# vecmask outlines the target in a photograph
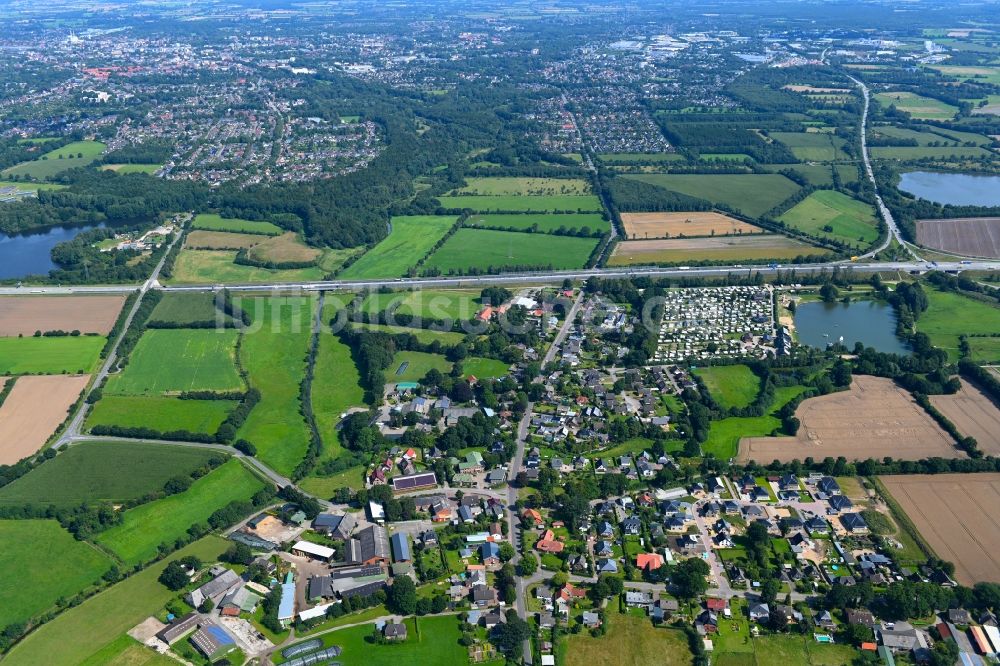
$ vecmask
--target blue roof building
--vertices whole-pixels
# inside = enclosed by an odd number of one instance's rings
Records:
[[[410,560],[411,558],[407,535],[404,533],[394,533],[390,540],[393,559],[396,562],[405,562]]]
[[[292,582],[287,582],[281,585],[281,597],[278,614],[278,619],[283,623],[287,623],[294,617],[295,595],[295,584]]]

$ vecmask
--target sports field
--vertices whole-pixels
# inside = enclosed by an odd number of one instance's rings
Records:
[[[951,361],[956,362],[959,358],[959,335],[992,334],[1000,331],[1000,308],[951,292],[943,292],[929,287],[924,289],[929,302],[929,308],[918,318],[917,329],[929,335],[934,345],[947,351]],[[968,338],[972,349],[971,359],[978,362],[986,362],[996,360],[990,352],[990,346],[977,347],[971,342],[990,339]]]
[[[695,263],[705,261],[743,261],[790,260],[800,256],[814,256],[826,254],[827,250],[809,245],[785,236],[774,234],[755,234],[743,236],[625,241],[617,245],[608,263],[612,266],[666,263]]]
[[[8,177],[14,175],[24,178],[29,178],[39,180],[46,180],[66,170],[91,164],[104,152],[105,144],[95,141],[77,141],[57,149],[52,150],[31,161],[24,162],[4,170],[0,174]]]
[[[97,426],[142,427],[165,433],[177,430],[184,430],[195,433],[214,434],[237,404],[237,401],[219,400],[191,400],[162,396],[127,396],[105,395],[93,407],[87,418],[87,429]]]
[[[656,186],[730,207],[752,217],[759,216],[793,195],[800,188],[797,184],[780,174],[642,174],[623,176]]]
[[[151,492],[159,491],[168,480],[176,476],[186,475],[205,464],[208,459],[220,454],[198,448],[141,443],[87,441],[75,444],[61,451],[56,457],[41,464],[27,474],[0,489],[0,505],[34,504],[63,506],[106,501],[117,502],[132,500]]]
[[[43,374],[88,373],[96,366],[100,352],[106,342],[106,338],[102,336],[65,336],[61,337],[0,337],[0,375],[31,373]]]
[[[600,213],[558,214],[507,214],[497,213],[495,214],[478,214],[470,216],[464,224],[470,227],[491,227],[526,231],[531,230],[544,233],[551,233],[563,229],[569,231],[577,231],[585,228],[593,232],[605,232],[609,227],[609,223]]]
[[[398,216],[391,219],[392,231],[388,236],[339,274],[338,278],[346,280],[360,279],[401,277],[431,250],[438,241],[449,231],[456,221],[454,216]]]
[[[972,474],[906,475],[878,477],[939,558],[956,564],[955,577],[959,583],[969,586],[979,582],[996,582],[1000,564],[1000,522],[994,509],[1000,499],[1000,473]]]
[[[241,349],[242,362],[249,374],[250,384],[261,392],[261,401],[255,406],[237,435],[250,441],[257,447],[259,459],[283,475],[289,475],[304,457],[309,444],[309,434],[305,420],[301,413],[300,388],[306,369],[306,356],[309,346],[313,299],[306,297],[274,297],[243,300],[243,305],[253,316],[253,331],[246,334]]]
[[[84,333],[96,333],[104,336],[110,332],[126,298],[120,295],[100,296],[22,296],[0,297],[0,336],[31,336],[37,331],[43,332],[57,330],[69,331],[78,330]]]
[[[644,666],[650,664],[658,664],[664,666],[687,666],[694,662],[684,634],[680,630],[654,626],[648,618],[620,614],[616,611],[606,613],[607,631],[605,635],[594,638],[586,632],[568,636],[565,664],[586,664],[590,666]]]
[[[69,409],[77,400],[89,381],[89,375],[51,375],[47,376],[23,376],[17,378],[13,388],[0,408],[0,464],[12,464],[39,451],[69,415]]]
[[[237,233],[256,234],[275,236],[282,234],[284,230],[274,224],[263,221],[254,221],[235,218],[224,218],[216,214],[198,214],[192,222],[192,228],[213,231],[224,231]]]
[[[622,224],[627,238],[636,239],[645,239],[670,238],[679,236],[688,237],[759,233],[763,231],[760,227],[746,223],[726,215],[708,211],[690,211],[686,212],[665,212],[621,213]]]
[[[817,190],[782,215],[780,220],[789,226],[814,236],[831,239],[865,247],[876,241],[879,235],[874,207],[833,190]]]
[[[30,634],[11,649],[4,661],[4,666],[36,666],[41,663],[50,666],[76,666],[121,637],[128,630],[151,614],[158,612],[176,595],[156,580],[169,561],[193,554],[206,562],[214,562],[231,543],[210,535],[176,552],[166,559],[126,579],[120,583],[74,607]],[[20,579],[10,578],[19,583]]]
[[[564,179],[558,178],[533,177],[474,177],[468,179],[468,185],[455,190],[453,194],[492,196],[536,196],[559,195],[574,195],[591,194],[590,184],[585,179],[571,178]]]
[[[122,373],[109,379],[104,393],[124,395],[139,395],[201,390],[228,391],[243,389],[243,383],[235,365],[235,352],[238,332],[232,329],[150,329],[145,331],[129,357],[128,363]]]
[[[711,366],[698,368],[693,371],[704,383],[709,392],[718,404],[725,409],[733,407],[745,407],[752,403],[760,389],[760,378],[752,372],[750,368],[745,365],[730,365],[726,366]]]
[[[112,564],[109,558],[86,542],[78,541],[55,520],[0,520],[0,570],[9,573],[0,578],[0,626],[26,621],[53,606],[58,599],[71,597],[99,580]]]
[[[933,98],[923,96],[907,91],[893,91],[874,94],[875,99],[884,107],[894,106],[899,110],[909,113],[912,118],[919,120],[945,120],[953,118],[958,111],[956,107]]]
[[[123,522],[99,534],[96,538],[96,542],[113,552],[127,564],[132,565],[146,562],[156,556],[159,544],[168,543],[185,534],[192,525],[205,522],[213,512],[236,500],[247,500],[255,493],[264,487],[264,483],[249,471],[238,460],[231,460],[207,475],[198,479],[186,491],[127,510],[123,516]]]
[[[447,195],[438,197],[441,206],[447,209],[467,209],[481,213],[496,212],[600,212],[602,208],[599,198],[595,195],[577,195],[565,194],[563,195],[526,196],[511,195],[503,196],[461,195]]]
[[[166,282],[174,284],[208,284],[295,282],[321,280],[324,276],[324,269],[319,266],[297,269],[284,269],[274,270],[235,264],[237,250],[195,250],[185,248],[179,253],[170,278]]]
[[[541,268],[566,269],[583,267],[598,243],[598,239],[562,236],[540,237],[534,234],[478,229],[462,228],[450,237],[424,264],[425,268],[439,269],[446,274],[450,272],[466,272],[470,270],[489,271],[511,266]]]

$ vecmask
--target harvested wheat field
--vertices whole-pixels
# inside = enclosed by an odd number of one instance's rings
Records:
[[[249,248],[266,240],[268,237],[263,235],[213,231],[196,230],[188,233],[184,243],[186,248],[207,250],[242,249]]]
[[[932,405],[948,418],[963,435],[974,437],[984,454],[996,456],[1000,455],[1000,411],[990,398],[977,387],[967,381],[963,381],[959,392],[952,395],[937,395],[929,397]]]
[[[110,332],[126,298],[121,295],[94,296],[10,296],[0,297],[0,337],[31,336],[35,331],[78,330],[82,333],[94,333],[105,335]]]
[[[978,582],[1000,582],[1000,516],[995,509],[1000,503],[1000,473],[975,473],[971,474],[910,475],[880,477],[881,482],[907,515],[938,557],[956,564],[955,577],[962,584],[970,586]]]
[[[827,254],[827,250],[809,245],[779,234],[746,234],[744,235],[648,240],[631,240],[618,243],[609,261],[610,266],[664,263],[692,263],[708,261],[752,262],[756,261],[789,260],[802,256]]]
[[[77,399],[89,381],[89,375],[72,376],[68,375],[26,376],[17,377],[13,388],[0,409],[0,464],[12,464],[38,451],[66,418],[70,407]]]
[[[916,224],[917,242],[926,247],[967,256],[974,256],[990,258],[1000,258],[1000,218],[996,217],[978,218],[934,219],[918,220]]]
[[[761,228],[716,212],[648,212],[646,213],[622,213],[621,217],[626,236],[631,239],[645,239],[668,238],[682,236],[686,237],[737,234],[763,233]]]
[[[848,460],[879,459],[888,456],[904,460],[916,460],[932,457],[954,458],[966,455],[955,447],[952,440],[912,398],[889,379],[866,376],[855,376],[850,390],[804,400],[795,413],[802,425],[795,437],[754,437],[741,440],[738,458],[742,461],[753,459],[760,463],[768,463],[776,459],[781,461],[802,460],[808,457],[820,460],[828,456],[845,456]]]

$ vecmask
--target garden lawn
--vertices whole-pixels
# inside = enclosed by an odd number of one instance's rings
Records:
[[[257,447],[259,459],[283,475],[290,475],[306,454],[310,437],[307,425],[301,414],[300,387],[306,372],[306,355],[309,348],[313,299],[305,297],[244,299],[243,305],[253,316],[254,330],[246,334],[241,347],[241,363],[248,373],[250,384],[261,392],[261,399],[238,432],[238,437],[251,441]]]
[[[408,635],[407,640],[397,644],[379,645],[367,642],[374,628],[374,623],[342,629],[322,637],[330,642],[341,647],[343,651],[340,660],[347,664],[358,664],[363,663],[367,666],[398,666],[403,663],[409,666],[432,666],[462,664],[468,663],[468,650],[458,643],[461,636],[458,617],[453,615],[438,616],[412,617],[405,620]]]
[[[179,537],[186,535],[188,528],[197,523],[204,523],[212,513],[233,501],[247,500],[256,492],[264,487],[264,483],[238,461],[233,459],[194,482],[187,491],[124,511],[123,522],[97,535],[95,541],[117,555],[128,565],[140,564],[154,558],[161,543],[171,544]]]
[[[0,489],[0,505],[38,504],[62,506],[102,502],[123,502],[138,498],[148,493],[162,490],[165,483],[173,477],[187,475],[220,453],[195,448],[141,443],[88,441],[75,444],[61,451],[56,457],[41,464],[25,475]]]
[[[156,580],[169,561],[192,554],[207,562],[214,562],[230,543],[224,540],[210,535],[174,553],[164,560],[132,576],[64,613],[30,634],[11,649],[4,660],[4,666],[76,666],[121,637],[125,632],[150,615],[158,611],[176,595]]]
[[[346,487],[356,491],[365,487],[365,466],[357,466],[349,468],[330,476],[309,476],[302,479],[298,484],[303,491],[324,498],[332,498],[339,488]]]
[[[392,278],[405,276],[445,235],[456,222],[455,216],[398,216],[392,218],[390,234],[340,273],[338,278],[346,280],[377,278]]]
[[[283,229],[269,222],[261,221],[254,221],[235,218],[224,218],[216,214],[198,214],[192,222],[192,228],[204,230],[256,234],[275,236],[285,233]]]
[[[55,520],[0,520],[0,570],[6,573],[0,580],[0,626],[26,621],[50,608],[62,597],[69,598],[98,581],[111,565],[110,559],[90,544],[77,540]]]
[[[694,371],[702,380],[717,403],[724,409],[735,407],[739,408],[749,406],[756,397],[760,389],[760,379],[747,365],[731,365],[727,366],[713,366],[698,368]]]
[[[624,176],[656,186],[716,203],[726,205],[747,215],[755,217],[759,216],[790,197],[800,188],[797,184],[780,174],[644,174]]]
[[[473,376],[479,379],[489,379],[501,377],[509,374],[509,370],[510,364],[496,359],[476,357],[471,357],[463,360],[461,363],[463,375],[467,377]]]
[[[336,426],[342,413],[351,406],[364,406],[364,390],[360,385],[360,374],[353,360],[350,348],[324,326],[320,334],[318,354],[315,361],[314,376],[311,389],[311,402],[318,429],[323,442],[325,455],[335,458],[341,451],[338,432]]]
[[[609,223],[600,213],[584,213],[582,214],[494,214],[474,215],[468,218],[465,225],[472,227],[514,229],[524,231],[532,230],[544,233],[552,233],[560,229],[576,231],[586,227],[592,232],[598,231],[603,232],[608,231]]]
[[[992,334],[1000,332],[1000,309],[957,293],[940,291],[930,287],[924,287],[929,303],[928,309],[922,313],[917,321],[917,330],[927,334],[935,346],[947,351],[951,361],[956,362],[959,358],[959,335]],[[973,360],[979,362],[993,361],[997,359],[988,345],[978,345],[978,343],[995,343],[995,339],[969,337]]]
[[[208,329],[147,329],[129,356],[128,363],[121,374],[110,379],[105,390],[106,394],[137,395],[198,390],[230,391],[243,389],[243,382],[236,368],[235,355],[238,331],[231,329],[220,330]]]
[[[0,174],[6,177],[17,175],[23,177],[28,177],[38,180],[46,180],[66,170],[89,165],[95,161],[105,149],[105,144],[95,141],[76,141],[57,149],[52,150],[31,161],[24,162],[4,170]]]
[[[385,372],[386,381],[391,384],[401,382],[411,382],[421,380],[432,368],[446,374],[452,369],[452,364],[443,355],[413,351],[403,351],[396,354],[391,365]],[[405,363],[406,365],[402,372],[398,372]]]
[[[102,336],[33,337],[22,338],[10,337],[0,337],[0,375],[23,374],[27,373],[38,374],[89,373],[96,366],[100,352],[106,343],[106,338]]]
[[[456,195],[439,196],[438,200],[443,208],[451,210],[462,210],[466,209],[482,213],[497,212],[557,212],[572,213],[599,212],[603,209],[600,200],[596,195],[580,195],[565,194],[561,195],[527,196],[510,195],[504,196]]]
[[[569,636],[565,664],[585,664],[589,666],[646,666],[650,664],[665,666],[677,666],[693,664],[693,660],[685,635],[679,630],[653,626],[648,618],[625,615],[610,610],[606,615],[608,626],[606,635],[594,638],[587,632]]]
[[[166,433],[177,430],[214,435],[227,416],[237,405],[237,401],[225,400],[192,400],[163,396],[123,396],[105,395],[94,406],[87,419],[87,429],[99,426],[143,427]]]
[[[598,239],[561,236],[540,237],[534,234],[480,229],[462,228],[451,237],[423,264],[427,268],[439,269],[444,273],[455,272],[460,273],[473,270],[494,272],[505,267],[522,267],[564,269],[579,268],[584,266],[598,244]]]
[[[781,426],[781,419],[775,414],[786,404],[807,388],[802,386],[776,387],[771,408],[768,414],[758,417],[731,417],[711,422],[708,438],[702,445],[703,454],[713,454],[717,458],[724,460],[733,457],[737,454],[739,441],[743,437],[767,436]]]
[[[874,208],[870,205],[833,190],[817,190],[782,215],[780,220],[789,226],[814,236],[826,238],[861,246],[867,246],[879,239],[878,222]]]

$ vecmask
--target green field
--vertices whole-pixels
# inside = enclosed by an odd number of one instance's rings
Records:
[[[393,326],[374,324],[353,324],[357,327],[374,331],[379,331],[391,334],[405,334],[415,336],[417,340],[423,344],[428,344],[438,341],[442,344],[447,345],[453,345],[462,341],[465,337],[464,333],[450,332],[442,332],[426,329],[414,328],[402,326]]]
[[[930,68],[949,76],[965,81],[973,81],[979,83],[988,83],[993,85],[1000,86],[1000,67],[996,67],[937,65]]]
[[[128,363],[122,373],[109,379],[104,393],[124,395],[138,395],[197,390],[229,391],[242,389],[244,385],[235,365],[235,350],[239,333],[232,329],[148,329],[143,334],[129,358]]]
[[[865,247],[875,242],[879,237],[877,217],[873,206],[833,190],[817,190],[782,215],[780,220],[789,226],[814,236],[836,240]]]
[[[461,362],[463,375],[467,376],[473,376],[479,379],[487,379],[501,377],[509,374],[509,370],[510,364],[496,359],[475,357],[468,357]]]
[[[486,270],[512,266],[527,266],[543,269],[550,266],[554,269],[582,268],[598,244],[598,239],[561,236],[554,236],[541,239],[534,234],[463,228],[450,237],[425,263],[425,267],[440,269],[443,273],[467,271],[471,269]]]
[[[216,294],[208,292],[166,292],[151,314],[150,321],[158,321],[176,324],[190,324],[194,322],[215,321],[221,316],[224,321],[229,321],[228,317],[222,314],[216,307]]]
[[[606,232],[610,223],[597,213],[583,213],[581,214],[495,214],[473,215],[465,222],[465,226],[474,227],[497,227],[506,229],[527,230],[533,229],[537,232],[551,233],[563,228],[567,230],[577,230],[586,227],[593,232],[597,231]]]
[[[105,395],[94,406],[87,419],[87,429],[97,426],[144,427],[164,433],[176,430],[184,430],[195,433],[214,434],[236,406],[237,401],[221,400],[192,400],[161,396],[125,396]]]
[[[211,284],[244,283],[301,282],[322,280],[325,274],[323,267],[318,266],[296,269],[281,269],[275,270],[235,264],[237,250],[197,250],[185,248],[181,250],[173,268],[172,275],[167,282],[174,284]],[[320,259],[320,264],[324,264],[324,259]]]
[[[158,547],[162,543],[170,543],[187,533],[188,528],[197,523],[204,523],[213,512],[236,500],[247,500],[255,493],[264,487],[264,483],[237,460],[231,460],[197,480],[184,492],[151,502],[125,511],[122,523],[100,533],[94,540],[122,559],[129,566],[149,561],[156,556]]]
[[[696,369],[694,373],[700,377],[715,400],[723,409],[746,407],[751,404],[756,397],[760,389],[760,378],[744,365],[730,365],[728,366],[710,366]]]
[[[322,498],[332,498],[339,488],[346,487],[356,491],[365,487],[366,471],[365,466],[357,466],[342,471],[330,476],[307,476],[297,484],[303,491]]]
[[[736,456],[740,439],[744,437],[764,436],[769,435],[776,429],[781,427],[781,419],[776,415],[780,409],[807,388],[801,386],[775,388],[774,397],[769,413],[759,417],[731,417],[711,422],[708,438],[702,445],[703,454],[712,454],[717,458],[724,460]]]
[[[148,492],[159,491],[168,480],[176,476],[185,475],[202,466],[218,453],[190,447],[123,442],[84,442],[71,446],[22,477],[0,489],[0,504],[12,505],[29,503],[61,506],[104,501],[119,502],[140,498]]]
[[[644,174],[624,176],[656,186],[716,203],[726,205],[747,215],[755,217],[759,216],[793,195],[800,188],[794,182],[779,174]]]
[[[453,194],[491,196],[538,196],[561,195],[576,195],[591,194],[591,188],[587,180],[576,178],[569,178],[565,179],[540,177],[474,177],[468,179],[468,186],[454,190]]]
[[[602,162],[610,164],[614,164],[636,162],[664,162],[685,161],[684,156],[676,153],[606,153],[597,155]]]
[[[597,195],[570,195],[519,196],[515,195],[505,196],[447,195],[438,197],[441,206],[447,209],[466,209],[484,213],[493,212],[599,212],[603,209]]]
[[[1000,331],[1000,308],[955,293],[939,291],[930,287],[924,287],[930,306],[917,320],[917,330],[926,333],[934,345],[948,352],[949,358],[953,362],[959,360],[959,335],[994,334]],[[972,348],[972,360],[979,362],[997,361],[995,352],[1000,345],[1000,340],[989,338],[981,338],[969,337]]]
[[[52,190],[63,189],[67,186],[57,184],[49,183],[19,182],[7,181],[0,181],[0,189],[13,188],[19,192],[37,192],[40,190]]]
[[[372,293],[362,302],[361,311],[375,315],[384,311],[391,306],[396,314],[432,319],[468,320],[475,316],[483,307],[480,301],[480,290],[443,290],[428,289],[403,292]]]
[[[335,428],[343,412],[351,406],[364,406],[364,391],[360,384],[360,374],[352,358],[351,351],[337,336],[330,332],[328,327],[324,327],[320,334],[318,353],[316,359],[311,394],[311,401],[316,421],[324,446],[324,451],[327,456],[334,457],[340,453],[339,436]]]
[[[163,655],[144,645],[127,635],[124,635],[88,658],[81,666],[175,666],[178,662],[173,658]]]
[[[875,94],[875,98],[883,107],[895,106],[898,110],[909,113],[912,118],[919,120],[945,120],[953,118],[958,111],[956,107],[933,98],[921,96],[915,93],[904,91],[894,91]]]
[[[285,233],[283,229],[269,222],[247,220],[236,218],[224,218],[217,214],[198,214],[192,222],[192,228],[204,230],[267,235],[275,236]]]
[[[127,631],[150,615],[159,611],[176,595],[156,580],[169,561],[193,554],[207,562],[214,562],[230,543],[216,537],[206,537],[175,553],[165,560],[150,567],[62,614],[29,635],[11,649],[4,661],[4,666],[39,666],[76,666],[121,637]]]
[[[10,176],[14,175],[40,180],[48,179],[66,170],[91,164],[101,155],[105,148],[105,144],[95,141],[77,141],[60,148],[50,151],[31,161],[21,163],[0,172],[5,176]]]
[[[893,126],[880,126],[873,128],[872,135],[901,139],[911,139],[917,142],[918,146],[925,147],[935,143],[950,141],[961,143],[971,142],[980,146],[989,146],[993,140],[984,135],[970,132],[965,132],[954,130],[949,130],[927,125],[919,125],[920,131],[916,130]]]
[[[451,371],[452,365],[443,355],[412,351],[396,352],[392,363],[385,373],[387,383],[409,382],[421,380],[432,368],[446,374]],[[406,367],[402,373],[397,372],[405,362]]]
[[[130,174],[139,173],[151,175],[163,167],[163,164],[149,164],[127,163],[119,164],[106,164],[101,167],[102,170],[111,171],[121,174]]]
[[[392,230],[389,235],[342,272],[338,277],[345,280],[379,278],[388,278],[405,276],[410,269],[431,250],[434,246],[454,225],[456,218],[449,216],[397,216],[392,219]]]
[[[993,153],[981,147],[971,147],[960,146],[956,147],[875,147],[871,148],[872,157],[879,159],[891,159],[903,161],[931,158],[946,159],[953,157],[963,159],[986,158],[993,157]]]
[[[0,337],[0,375],[23,374],[27,373],[40,374],[89,373],[96,366],[100,353],[106,342],[106,338],[102,336],[62,337]]]
[[[621,614],[610,610],[606,614],[607,634],[595,638],[585,631],[568,637],[565,664],[585,664],[589,666],[644,666],[650,664],[666,666],[686,666],[694,662],[684,634],[679,630],[653,626],[648,618]]]
[[[819,162],[841,160],[849,157],[841,148],[846,144],[845,140],[832,134],[817,132],[772,132],[769,136],[787,146],[798,159],[809,162]]]
[[[58,599],[71,597],[98,581],[111,565],[110,559],[90,544],[77,540],[54,520],[0,520],[0,570],[7,574],[0,578],[0,626],[26,621],[53,606]]]
[[[250,441],[258,448],[258,458],[281,474],[289,475],[304,457],[309,444],[309,434],[305,420],[301,415],[300,386],[305,374],[306,364],[305,358],[310,342],[310,331],[313,299],[305,297],[252,298],[242,305],[252,313],[254,330],[246,335],[241,348],[242,363],[249,374],[249,383],[260,391],[262,397],[237,435]]]

